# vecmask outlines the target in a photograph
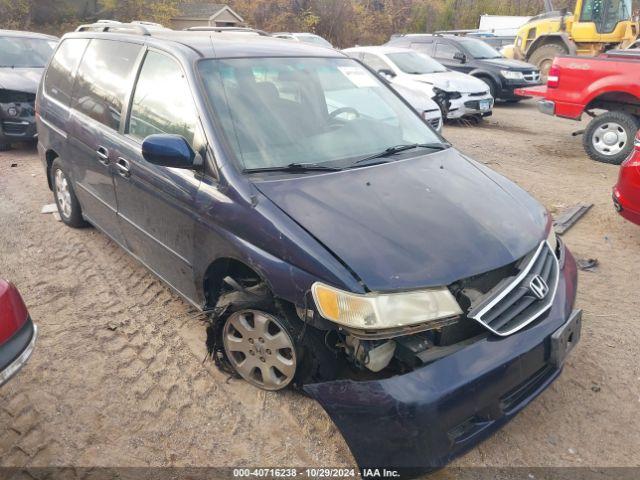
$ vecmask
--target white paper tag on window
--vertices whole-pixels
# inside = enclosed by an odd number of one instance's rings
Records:
[[[338,67],[341,72],[355,85],[360,88],[375,87],[379,87],[380,85],[370,73],[359,67],[344,66],[342,67]]]

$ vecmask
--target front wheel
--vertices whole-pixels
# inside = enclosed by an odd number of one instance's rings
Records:
[[[590,122],[585,131],[583,138],[583,143],[585,150],[591,159],[604,163],[619,165],[626,159],[633,149],[634,138],[638,130],[639,124],[637,118],[627,112],[607,112],[596,117]]]

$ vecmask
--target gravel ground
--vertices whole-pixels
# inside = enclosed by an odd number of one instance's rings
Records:
[[[205,329],[202,317],[107,238],[93,229],[72,230],[39,210],[53,199],[35,151],[27,146],[0,154],[0,275],[19,287],[41,334],[35,353],[26,368],[0,391],[0,466],[355,466],[349,450],[329,418],[315,402],[294,392],[267,393],[226,377],[205,359]],[[560,378],[505,428],[451,465],[455,466],[537,467],[542,466],[638,466],[640,438],[640,375],[637,327],[637,267],[640,262],[640,228],[622,220],[612,209],[610,194],[618,168],[588,161],[579,138],[570,137],[581,124],[540,115],[532,102],[501,106],[480,126],[445,126],[445,136],[459,149],[518,182],[554,212],[578,202],[591,202],[595,207],[563,237],[577,257],[600,259],[596,272],[581,272],[577,305],[585,310],[582,342],[571,355]],[[454,471],[445,468],[434,476],[448,479]]]

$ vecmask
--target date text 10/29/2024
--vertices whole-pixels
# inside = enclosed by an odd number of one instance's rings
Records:
[[[260,477],[271,478],[346,478],[395,478],[400,477],[399,471],[382,468],[363,468],[362,470],[350,468],[242,468],[238,469],[233,469],[233,478],[240,478]]]

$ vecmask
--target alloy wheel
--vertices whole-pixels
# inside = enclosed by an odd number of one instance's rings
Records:
[[[292,338],[277,318],[264,312],[255,310],[244,310],[231,314],[228,318],[223,329],[223,343],[228,359],[241,377],[253,385],[266,390],[280,390],[290,384],[294,377],[297,365],[295,348]]]
[[[72,203],[68,180],[62,171],[59,168],[55,173],[55,196],[61,212],[63,216],[67,219],[71,217]]]

